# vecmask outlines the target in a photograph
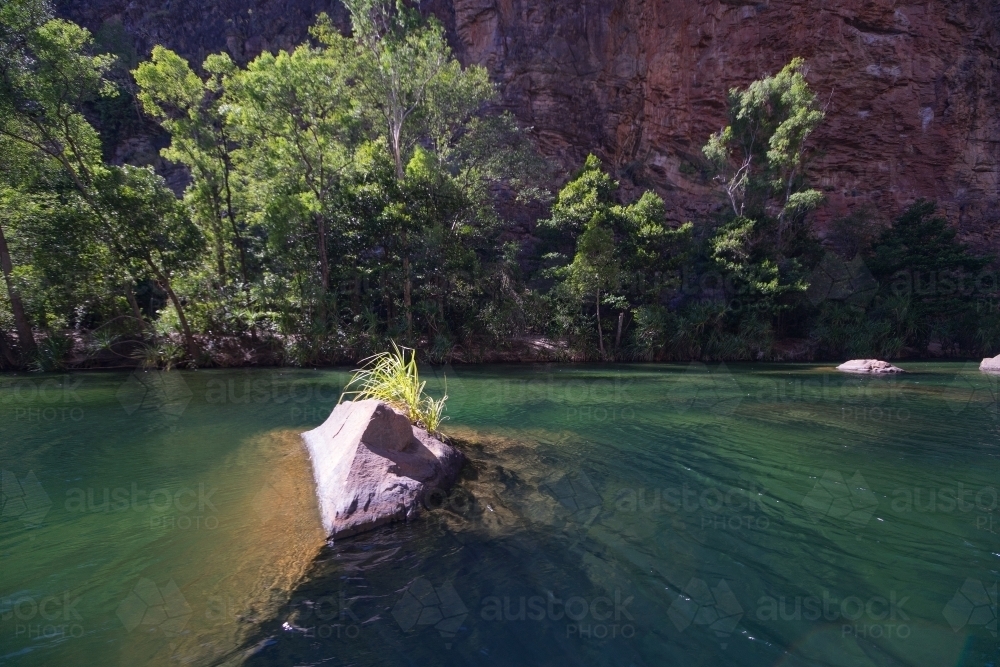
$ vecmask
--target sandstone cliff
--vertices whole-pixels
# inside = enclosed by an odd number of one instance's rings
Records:
[[[984,248],[1000,249],[1000,3],[975,0],[590,0],[425,0],[422,5],[448,25],[456,51],[463,62],[487,65],[502,92],[503,104],[534,129],[542,150],[565,167],[576,167],[589,150],[597,153],[611,165],[626,186],[651,186],[664,196],[675,220],[686,220],[719,206],[719,198],[704,174],[699,146],[724,122],[725,91],[776,70],[797,54],[809,60],[809,79],[827,106],[828,119],[813,141],[822,152],[813,167],[814,180],[829,198],[819,223],[860,206],[871,205],[888,214],[921,197],[937,199],[964,236]],[[94,29],[106,21],[120,21],[144,51],[161,42],[197,60],[213,50],[227,49],[243,60],[264,49],[286,48],[303,39],[314,14],[325,10],[343,22],[343,10],[331,0],[165,0],[60,0],[60,11]]]

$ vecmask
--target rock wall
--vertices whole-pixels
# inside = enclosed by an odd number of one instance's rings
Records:
[[[936,198],[964,236],[983,249],[1000,250],[1000,2],[976,0],[529,0],[423,0],[423,7],[445,21],[461,61],[486,65],[500,86],[504,106],[533,128],[543,152],[571,170],[592,150],[610,164],[627,189],[652,186],[664,197],[675,221],[691,219],[720,205],[721,200],[705,174],[699,147],[725,122],[725,90],[778,70],[795,55],[809,62],[809,81],[819,93],[829,116],[813,140],[821,152],[813,166],[813,180],[829,197],[819,223],[866,205],[889,215],[918,198]],[[343,22],[343,10],[331,0],[168,0],[60,0],[62,12],[94,29],[108,19],[121,21],[144,51],[159,41],[196,59],[223,47],[242,60],[264,49],[286,48],[301,40],[314,14],[326,10]]]

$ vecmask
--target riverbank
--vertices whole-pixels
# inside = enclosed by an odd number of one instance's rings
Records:
[[[65,331],[38,339],[39,353],[33,361],[17,363],[10,359],[0,359],[0,371],[55,372],[85,370],[124,370],[138,368],[276,368],[353,366],[390,345],[390,340],[371,340],[342,343],[333,338],[320,344],[301,336],[196,336],[197,356],[193,359],[187,355],[179,336],[121,336],[105,340],[87,332]],[[832,362],[839,363],[844,360],[819,353],[816,340],[790,338],[775,341],[771,347],[754,355],[726,355],[712,354],[679,356],[675,354],[639,352],[625,346],[602,355],[595,349],[577,347],[565,340],[556,340],[540,335],[527,335],[507,341],[504,345],[474,344],[436,345],[427,340],[400,343],[415,346],[420,360],[433,365],[452,364],[580,363],[591,362],[622,363],[651,362],[788,362],[793,363]],[[949,350],[933,344],[923,350],[904,348],[896,355],[885,355],[891,361],[981,360],[982,356],[956,349]]]

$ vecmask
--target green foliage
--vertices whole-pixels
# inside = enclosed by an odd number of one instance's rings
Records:
[[[770,315],[788,307],[787,296],[805,292],[809,285],[804,280],[802,264],[795,258],[782,258],[769,241],[771,237],[767,232],[774,225],[767,221],[761,221],[738,217],[720,227],[716,234],[710,239],[711,258],[727,278],[727,285],[735,295],[752,300],[759,311],[763,311]]]
[[[29,366],[30,370],[34,372],[58,372],[66,369],[68,355],[72,351],[73,343],[71,339],[59,334],[52,334],[43,339],[39,345],[34,358]]]
[[[973,256],[967,247],[956,239],[956,231],[943,217],[936,215],[936,204],[921,200],[908,208],[881,235],[875,243],[868,261],[869,268],[881,285],[878,302],[893,318],[896,329],[906,343],[920,349],[935,341],[948,347],[962,342],[967,349],[977,349],[975,338],[964,333],[975,331],[988,320],[978,312],[981,303],[994,301],[997,295],[995,274],[983,274],[990,260]],[[908,326],[901,327],[904,313]]]
[[[989,261],[970,255],[968,247],[956,240],[957,231],[942,216],[935,215],[937,208],[934,202],[920,201],[910,207],[892,223],[891,227],[883,232],[875,245],[872,258],[869,265],[874,275],[885,278],[895,275],[902,271],[927,275],[951,273],[978,272],[987,265]]]
[[[803,187],[804,171],[808,156],[807,140],[825,116],[805,78],[806,67],[804,59],[796,58],[777,74],[754,82],[744,90],[734,89],[729,92],[729,125],[712,137],[703,149],[705,156],[715,165],[719,181],[723,184],[734,215],[752,217],[772,214],[782,225],[788,219],[799,219],[822,202],[821,192]]]
[[[353,32],[344,36],[322,15],[311,32],[314,41],[237,65],[227,54],[210,54],[198,68],[161,45],[142,63],[119,22],[104,23],[97,36],[55,17],[43,0],[7,0],[0,5],[0,270],[0,365],[52,370],[68,362],[67,341],[81,340],[78,352],[94,354],[141,339],[137,360],[149,366],[266,362],[311,365],[363,358],[399,341],[410,346],[374,356],[357,379],[362,391],[387,397],[433,431],[440,422],[444,402],[424,397],[414,363],[418,347],[431,362],[479,358],[482,352],[543,334],[558,339],[553,353],[575,358],[666,360],[775,358],[783,338],[810,338],[816,354],[891,357],[939,346],[947,355],[989,350],[1000,343],[995,286],[982,278],[987,261],[972,256],[930,204],[918,203],[885,229],[875,212],[858,212],[833,224],[832,246],[823,249],[807,222],[823,197],[805,181],[813,134],[824,117],[800,60],[729,95],[729,122],[703,149],[729,201],[727,213],[679,226],[662,198],[648,191],[625,203],[614,178],[592,154],[564,186],[535,230],[522,219],[550,200],[544,186],[553,178],[525,128],[497,109],[496,91],[484,67],[462,67],[449,49],[442,26],[402,0],[348,0]],[[135,102],[171,136],[162,157],[187,169],[190,183],[179,199],[151,169],[106,162],[134,112]],[[812,274],[846,262],[871,269],[864,300],[808,288]]]
[[[580,332],[579,305],[590,303],[594,306],[595,324],[600,354],[606,356],[601,306],[606,305],[618,312],[620,321],[634,309],[646,303],[658,301],[662,293],[669,287],[693,227],[689,224],[673,230],[667,225],[664,202],[650,191],[630,205],[619,205],[613,200],[619,184],[602,171],[600,161],[591,154],[576,176],[560,192],[552,208],[552,217],[540,224],[549,235],[550,246],[548,275],[559,282],[554,293],[563,334]]]
[[[352,395],[357,400],[373,399],[382,401],[404,412],[412,423],[423,426],[429,433],[437,433],[442,422],[445,418],[443,414],[448,395],[436,400],[424,393],[425,382],[420,382],[415,350],[393,344],[393,351],[382,352],[369,358],[361,369],[355,371],[347,387],[358,386],[357,390],[345,391],[344,395]]]
[[[139,346],[133,354],[133,358],[138,361],[141,367],[147,369],[161,369],[165,371],[171,370],[183,361],[185,354],[183,347],[166,338],[161,338],[145,343]]]

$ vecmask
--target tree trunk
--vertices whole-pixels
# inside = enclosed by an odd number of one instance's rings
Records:
[[[410,263],[408,257],[404,257],[403,261],[404,281],[404,292],[403,296],[405,313],[407,324],[407,336],[412,337],[412,282],[410,272]]]
[[[245,290],[249,291],[249,282],[247,269],[246,256],[243,239],[239,231],[233,204],[232,190],[230,180],[230,175],[231,169],[229,157],[228,138],[223,133],[223,145],[225,152],[222,157],[224,186],[225,190],[226,213],[231,223],[236,246],[238,250],[240,262],[241,276]],[[249,305],[249,295],[248,297],[248,307]]]
[[[325,217],[320,214],[316,216],[316,220],[318,235],[318,249],[321,273],[321,292],[319,313],[324,332],[328,326],[327,318],[327,295],[329,291],[330,277],[330,271],[326,245],[327,237],[327,230]]]
[[[197,355],[197,346],[192,333],[182,306],[179,299],[173,289],[169,279],[152,261],[147,258],[147,264],[155,274],[160,285],[166,292],[178,315],[188,354],[191,360],[195,362]]]
[[[597,292],[596,305],[597,325],[599,336],[599,348],[602,359],[605,359],[605,351],[603,343],[603,335],[601,322],[600,305],[600,291],[598,288]]]
[[[620,348],[620,344],[624,317],[625,314],[623,310],[619,315],[617,329],[615,344],[616,349]]]
[[[352,315],[359,315],[361,311],[361,276],[360,272],[355,274],[352,296]]]
[[[23,302],[13,280],[13,267],[8,248],[2,227],[0,227],[0,269],[2,269],[17,330],[22,356],[27,357],[33,355],[36,350],[31,324],[24,309]]]
[[[135,295],[133,284],[131,282],[125,285],[124,290],[128,302],[131,308],[133,316],[137,321],[141,333],[147,329],[147,325],[143,317]]]
[[[216,220],[214,225],[215,247],[216,260],[217,264],[217,269],[220,285],[224,287],[227,282],[225,259],[225,245],[222,230],[221,221]]]
[[[324,296],[329,289],[330,279],[330,271],[326,245],[327,239],[326,219],[321,215],[317,215],[318,245],[321,273],[321,280]]]
[[[132,315],[139,324],[139,331],[144,332],[153,328],[142,315],[142,310],[139,306],[139,301],[135,297],[135,285],[128,283],[125,287],[125,297],[128,301],[128,305],[132,308]]]
[[[445,323],[444,296],[446,289],[446,280],[443,275],[438,277],[438,292],[437,296],[438,316],[441,323],[441,327],[443,327]]]
[[[401,151],[401,138],[402,124],[399,124],[394,127],[390,126],[391,147],[395,165],[397,181],[402,181],[405,176],[405,171],[403,165]]]
[[[6,335],[1,329],[0,332],[0,369],[4,370],[17,368],[18,364],[17,360],[13,353]]]
[[[391,325],[395,315],[394,308],[394,301],[390,287],[390,282],[388,274],[384,271],[381,274],[381,283],[383,299],[383,303],[386,311],[387,325]]]

